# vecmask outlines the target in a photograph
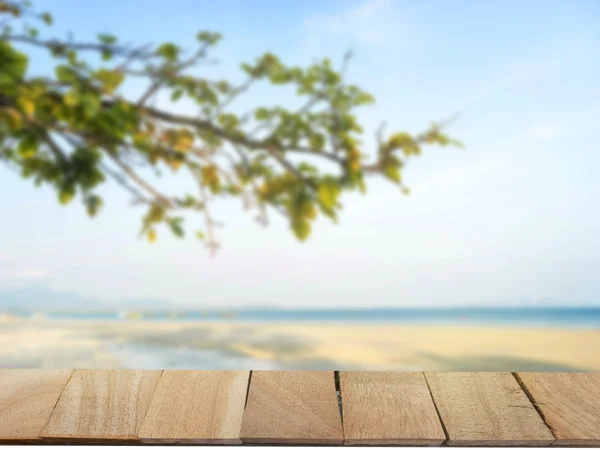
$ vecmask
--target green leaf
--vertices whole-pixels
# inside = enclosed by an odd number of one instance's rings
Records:
[[[64,65],[60,65],[55,68],[55,73],[58,81],[66,83],[72,83],[77,81],[78,77],[77,73],[72,67]]]
[[[161,56],[170,61],[176,60],[180,52],[180,48],[172,43],[164,43],[156,49],[156,53]]]
[[[69,106],[73,107],[76,106],[80,103],[80,99],[78,93],[72,90],[67,92],[64,96],[64,103]]]
[[[70,65],[76,65],[78,64],[77,59],[77,53],[73,50],[69,50],[65,53],[67,54],[67,59]]]
[[[95,195],[89,195],[84,200],[87,213],[91,217],[95,217],[103,205],[103,200],[99,197]]]
[[[359,106],[373,104],[375,101],[374,97],[370,94],[365,92],[361,92],[355,97],[354,101],[355,105]]]
[[[216,83],[215,82],[215,86],[218,91],[223,94],[225,94],[231,91],[231,87],[229,83],[230,82],[224,81],[226,80],[222,80]]]
[[[168,224],[173,234],[179,238],[183,238],[185,234],[184,230],[182,226],[183,218],[177,217],[178,218],[173,218],[168,220]]]
[[[18,155],[24,159],[28,159],[36,155],[38,147],[38,142],[33,136],[27,136],[21,140],[18,147]]]
[[[7,41],[0,39],[0,84],[10,84],[22,79],[24,76],[28,66],[28,58],[23,54],[15,50]]]
[[[198,239],[203,240],[205,239],[205,234],[201,231],[196,231],[195,235]]]
[[[309,139],[309,141],[311,148],[317,151],[319,151],[323,150],[326,141],[325,136],[319,133],[315,133],[317,134],[312,134]]]
[[[319,172],[317,168],[313,165],[309,164],[305,162],[303,162],[299,164],[297,168],[299,172],[305,173],[309,175],[314,176],[318,175]]]
[[[150,224],[159,222],[163,220],[165,214],[165,210],[162,206],[157,204],[153,204],[150,208],[145,218],[145,223]]]
[[[238,117],[232,114],[228,114],[224,113],[224,114],[219,115],[218,120],[219,124],[222,125],[225,129],[230,130],[237,128],[239,124],[239,121]]]
[[[196,37],[199,42],[207,43],[207,44],[211,45],[215,45],[222,37],[223,36],[219,33],[203,32],[199,32]]]
[[[94,117],[100,110],[101,106],[99,98],[94,95],[90,94],[85,94],[80,97],[79,101],[81,106],[83,110],[84,118],[89,119]]]
[[[64,188],[66,189],[61,189],[59,192],[59,201],[62,205],[66,205],[72,201],[75,195],[75,193],[74,189],[69,188],[69,189]]]
[[[123,81],[125,76],[122,72],[115,70],[100,69],[94,73],[96,79],[101,82],[104,90],[108,94],[112,94],[120,86]]]
[[[155,243],[157,239],[157,233],[154,229],[150,229],[147,233],[147,238],[150,243]]]
[[[108,34],[98,34],[97,37],[99,41],[103,44],[108,45],[112,45],[116,44],[117,40],[118,40],[116,36]]]
[[[333,180],[325,180],[319,185],[318,192],[318,199],[321,204],[325,207],[329,209],[333,209],[337,203],[337,200],[341,190],[340,186]]]
[[[303,219],[297,219],[292,221],[291,227],[296,237],[301,241],[305,241],[309,236],[311,232],[311,225],[309,220]]]
[[[175,89],[171,95],[171,100],[175,102],[181,98],[183,94],[183,90],[181,89]]]
[[[395,182],[399,182],[401,181],[401,177],[400,168],[394,165],[390,165],[385,168],[385,169],[384,173],[387,178]]]
[[[256,120],[262,121],[267,120],[270,118],[270,111],[266,108],[257,108],[254,115]]]
[[[23,123],[21,116],[16,112],[12,110],[8,110],[0,112],[0,119],[5,122],[8,127],[9,131],[14,132],[19,131],[22,127]],[[0,79],[1,81],[1,76]]]
[[[45,24],[49,26],[52,25],[53,21],[52,15],[48,13],[43,13],[41,16],[42,19]]]

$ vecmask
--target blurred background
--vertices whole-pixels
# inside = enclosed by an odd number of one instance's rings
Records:
[[[97,32],[114,33],[125,41],[157,43],[168,40],[192,47],[198,29],[221,31],[225,39],[214,52],[220,64],[202,69],[206,75],[244,81],[238,64],[270,50],[288,64],[308,64],[327,55],[339,64],[347,48],[355,51],[346,77],[374,95],[378,103],[357,113],[370,138],[384,119],[389,128],[419,132],[432,122],[462,113],[447,132],[466,143],[466,150],[430,148],[402,172],[411,194],[405,197],[388,184],[374,180],[367,195],[348,194],[338,226],[319,219],[309,240],[301,244],[293,238],[285,221],[274,214],[268,227],[261,227],[234,202],[215,202],[213,213],[224,225],[218,236],[223,245],[214,258],[194,239],[179,240],[165,234],[153,246],[138,238],[140,214],[112,183],[102,187],[106,207],[93,221],[81,207],[60,207],[51,188],[37,188],[0,164],[0,367],[64,368],[301,369],[576,371],[600,370],[600,179],[596,174],[600,159],[596,143],[600,113],[600,3],[595,1],[507,0],[501,2],[372,0],[356,1],[243,1],[200,2],[192,0],[81,3],[75,0],[36,0],[36,8],[54,13],[53,34],[63,36],[69,31],[82,40],[93,40]],[[241,112],[258,103],[294,101],[267,87],[256,87],[235,105]],[[42,73],[53,68],[46,52],[31,50],[30,69]],[[133,97],[144,88],[133,83],[126,87]],[[174,190],[179,182],[175,177],[167,181]]]

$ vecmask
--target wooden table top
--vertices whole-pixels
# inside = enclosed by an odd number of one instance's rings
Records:
[[[268,371],[78,370],[1,369],[0,374],[0,444],[104,443],[109,444],[229,444],[243,444],[491,446],[600,446],[600,373],[420,372]]]

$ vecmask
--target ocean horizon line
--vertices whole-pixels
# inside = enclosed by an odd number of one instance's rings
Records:
[[[323,308],[317,307],[256,306],[237,306],[225,307],[207,306],[203,307],[171,305],[142,307],[129,305],[119,306],[117,304],[104,307],[95,306],[70,308],[64,307],[53,308],[31,307],[0,307],[0,312],[18,311],[23,312],[71,312],[78,313],[131,311],[138,312],[221,312],[270,311],[293,312],[303,313],[308,312],[380,312],[384,311],[401,312],[422,312],[433,311],[440,312],[444,311],[451,312],[467,311],[472,312],[519,311],[562,311],[566,310],[573,311],[600,311],[600,305],[525,305],[521,306],[517,305],[504,306],[500,305],[480,305],[472,306],[468,305],[452,306],[371,306],[365,307],[361,306],[336,308],[330,307]]]

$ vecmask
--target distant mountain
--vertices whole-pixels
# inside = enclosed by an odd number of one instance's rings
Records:
[[[76,292],[60,291],[44,286],[32,286],[14,289],[0,289],[0,310],[34,310],[38,311],[61,310],[89,310],[112,309],[168,309],[174,306],[169,300],[151,298],[138,298],[113,301],[104,300]]]

